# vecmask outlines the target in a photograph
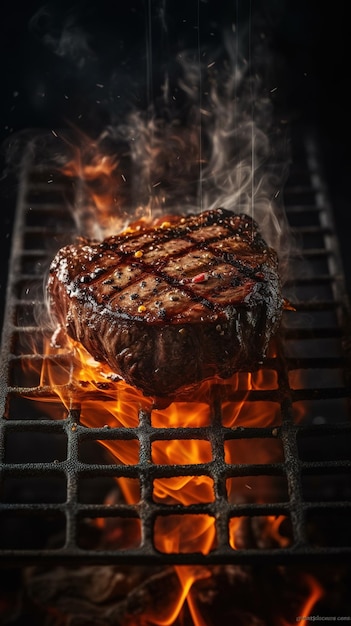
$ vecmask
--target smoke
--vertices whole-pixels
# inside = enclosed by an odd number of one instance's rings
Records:
[[[40,43],[57,60],[61,72],[57,97],[65,102],[64,125],[72,130],[70,159],[77,162],[73,172],[80,177],[80,191],[73,209],[80,234],[87,235],[85,215],[90,215],[89,224],[94,223],[94,236],[100,238],[122,229],[130,222],[144,215],[153,217],[173,213],[197,213],[210,208],[221,207],[248,214],[257,221],[267,243],[276,249],[283,265],[289,254],[290,237],[282,203],[282,191],[288,168],[289,159],[286,126],[275,110],[274,103],[279,86],[274,81],[274,66],[278,65],[270,50],[268,21],[253,13],[251,2],[226,3],[222,11],[213,9],[208,2],[174,3],[170,0],[137,0],[111,13],[111,25],[107,6],[75,5],[66,9],[54,3],[46,3],[32,18],[28,27]],[[114,165],[108,173],[104,166],[99,178],[99,161],[107,160]],[[96,167],[96,176],[91,176],[92,166]]]
[[[291,240],[282,202],[282,190],[288,170],[288,145],[285,121],[277,121],[270,91],[253,63],[253,57],[259,59],[261,65],[271,61],[267,42],[261,37],[257,50],[251,50],[250,62],[241,53],[242,43],[235,29],[224,34],[221,46],[180,51],[172,61],[172,74],[165,72],[158,96],[142,109],[132,105],[122,120],[111,116],[111,120],[94,144],[94,160],[121,150],[128,158],[127,169],[118,166],[105,182],[110,188],[119,177],[129,181],[128,195],[123,194],[123,204],[115,202],[115,220],[111,219],[111,204],[109,208],[109,219],[101,223],[100,238],[122,229],[126,224],[140,217],[156,217],[173,213],[188,214],[219,207],[250,215],[256,220],[268,244],[277,250],[283,268],[289,255]],[[90,182],[86,180],[87,198],[90,191]],[[80,155],[87,151],[84,139]],[[101,189],[101,197],[107,193]],[[91,143],[88,151],[91,158]]]

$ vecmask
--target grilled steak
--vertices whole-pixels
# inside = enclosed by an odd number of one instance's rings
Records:
[[[176,217],[152,227],[147,226],[110,237],[101,242],[82,241],[61,249],[51,264],[48,289],[53,316],[72,338],[79,341],[99,361],[105,362],[128,383],[140,389],[147,395],[170,396],[179,389],[217,375],[226,379],[236,371],[257,369],[264,356],[270,339],[279,326],[283,303],[280,291],[277,255],[263,240],[254,221],[247,216],[222,209],[213,209],[194,216]]]

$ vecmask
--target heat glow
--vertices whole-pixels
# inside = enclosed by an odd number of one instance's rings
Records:
[[[95,361],[81,345],[66,337],[66,344],[59,349],[46,342],[46,353],[40,375],[40,388],[51,388],[60,398],[66,409],[79,408],[81,424],[87,427],[138,428],[140,410],[151,412],[153,429],[165,427],[178,428],[210,426],[213,418],[210,399],[213,382],[220,387],[222,394],[223,425],[228,428],[253,427],[277,427],[280,423],[279,405],[271,402],[247,402],[246,397],[250,390],[273,389],[277,387],[276,371],[263,369],[255,373],[238,373],[228,380],[206,381],[193,391],[191,401],[186,399],[155,408],[155,399],[147,397],[118,378],[104,365]],[[207,554],[216,547],[216,526],[214,517],[202,514],[164,515],[156,518],[154,526],[154,543],[157,550],[167,554],[196,552]],[[162,607],[145,615],[145,625],[169,626],[179,620],[185,605],[195,626],[206,626],[206,620],[197,606],[192,590],[197,582],[212,575],[208,567],[183,565],[174,567],[179,581],[178,592],[172,594],[172,599]],[[153,481],[153,500],[158,503],[185,506],[213,502],[215,497],[212,479],[206,475],[191,475],[191,469],[189,475],[158,478]],[[152,464],[172,466],[210,463],[212,459],[211,443],[204,439],[156,439],[152,444]],[[225,462],[229,464],[252,463],[251,450],[255,457],[254,462],[263,464],[282,461],[282,453],[276,448],[266,445],[265,440],[236,440],[225,442]],[[259,518],[262,547],[288,547],[291,540],[284,527],[287,519],[282,515]],[[136,435],[134,440],[100,440],[117,464],[136,465],[139,461],[139,443]],[[255,487],[255,477],[247,477],[239,489],[233,483],[227,482],[227,496],[230,501],[243,501],[253,493],[260,503],[260,489]],[[136,528],[129,524],[114,528],[109,524],[108,541],[127,546],[135,541]],[[138,504],[140,497],[137,481],[121,477],[116,480],[127,504]],[[233,550],[243,548],[241,527],[246,518],[234,517],[229,520],[229,542]],[[317,598],[315,585],[303,610],[311,609]],[[235,402],[229,398],[234,389],[243,393],[243,399]],[[102,530],[106,525],[107,519],[99,518],[96,523]]]

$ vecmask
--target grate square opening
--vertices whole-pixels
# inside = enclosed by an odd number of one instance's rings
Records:
[[[99,471],[95,471],[93,475],[79,477],[78,488],[78,501],[83,504],[113,504],[117,503],[119,498],[122,502],[121,490],[128,489],[129,499],[133,498],[135,504],[140,501],[140,480],[132,478],[116,478],[112,476],[107,476],[99,475]]]
[[[337,501],[351,501],[351,469],[350,467],[343,470],[339,469],[331,473],[328,473],[324,471],[317,474],[303,474],[301,480],[303,496],[306,502]]]
[[[107,449],[96,440],[78,438],[78,457],[80,462],[89,465],[107,465],[111,463],[111,460],[108,454]],[[76,426],[74,424],[73,428]],[[90,473],[89,476],[90,479]]]
[[[289,372],[289,382],[291,389],[317,389],[343,387],[344,383],[344,373],[342,369],[337,368],[333,369],[329,368],[312,368],[310,369],[294,369]]]
[[[306,205],[307,206],[314,205],[315,201],[315,194],[314,190],[310,187],[302,187],[298,187],[290,188],[285,192],[284,197],[285,204],[288,208],[295,205],[302,206]]]
[[[107,504],[112,504],[119,501],[122,494],[124,499],[129,505],[138,504],[141,499],[141,486],[139,478],[132,478],[123,476],[117,478],[118,489],[113,491],[109,496],[107,500]]]
[[[33,356],[33,345],[38,354],[42,354],[44,349],[44,336],[43,332],[39,330],[33,329],[30,334],[25,332],[14,332],[12,336],[11,353],[16,356]]]
[[[51,387],[51,380],[59,381],[58,389],[70,383],[71,381],[71,375],[70,371],[72,363],[71,353],[67,353],[54,356],[43,356],[42,359],[39,355],[35,364],[36,369],[39,369],[39,373],[41,382],[41,386]],[[48,364],[50,364],[48,369]]]
[[[311,205],[299,206],[297,202],[292,202],[286,206],[288,221],[291,227],[296,228],[301,228],[307,226],[320,226],[320,218],[319,213],[313,203],[311,201]],[[298,207],[297,211],[293,210]]]
[[[71,360],[69,355],[61,355],[57,357],[45,357],[39,354],[31,356],[23,356],[19,359],[14,360],[10,363],[9,374],[9,382],[10,386],[19,387],[37,387],[40,385],[51,385],[46,376],[44,367],[46,359],[50,359],[50,371],[56,380],[60,380],[60,385],[67,385],[70,381],[70,366]]]
[[[324,234],[315,232],[316,233],[303,233],[297,237],[297,241],[303,251],[304,249],[323,248],[324,246]]]
[[[331,461],[340,462],[346,460],[351,460],[351,430],[345,430],[338,432],[323,431],[317,427],[308,431],[299,431],[297,438],[298,453],[302,461],[316,461],[320,462]]]
[[[65,206],[70,200],[70,187],[66,184],[64,188],[64,194],[62,188],[58,188],[58,189],[46,184],[45,187],[36,184],[27,190],[26,201],[28,205],[61,205]]]
[[[0,512],[0,549],[13,550],[38,550],[47,548],[49,539],[55,536],[55,542],[54,549],[58,550],[64,547],[65,537],[66,520],[64,515],[59,511],[54,511],[47,508],[42,511],[38,511],[27,509],[22,509]]]
[[[223,402],[222,407],[222,422],[223,426],[230,426],[235,422],[236,427],[274,426],[279,426],[282,420],[281,415],[281,409],[279,404],[270,400],[261,401],[256,399],[253,401],[241,402],[235,401],[231,402],[227,401]],[[232,419],[235,415],[235,420]]]
[[[28,280],[27,278],[23,279],[18,279],[14,286],[14,296],[24,301],[30,301],[30,304],[33,308],[33,300],[41,301],[43,295],[43,281],[42,277],[35,279],[34,277]]]
[[[242,438],[238,439],[225,440],[224,447],[225,462],[228,464],[244,464],[253,463],[257,464],[280,463],[284,461],[284,454],[282,441],[277,438]]]
[[[56,396],[50,399],[50,401],[41,401],[40,399],[33,401],[16,394],[9,394],[7,398],[7,404],[4,417],[9,420],[24,420],[35,419],[39,421],[37,427],[39,431],[41,427],[40,420],[53,417],[57,422],[67,418],[67,411],[64,406],[60,402]]]
[[[306,520],[307,535],[311,545],[317,548],[328,547],[351,547],[351,509],[344,507],[338,507],[332,508],[320,507],[307,511]]]
[[[253,372],[247,375],[246,386],[240,388],[247,389],[260,389],[263,387],[267,390],[272,390],[278,388],[278,375],[277,370],[266,368]]]
[[[338,320],[336,312],[332,310],[320,310],[316,311],[297,311],[292,314],[284,315],[284,327],[290,329],[307,329],[311,330],[329,328],[334,329],[338,328]],[[294,297],[290,299],[294,301]],[[288,293],[287,296],[289,298]]]
[[[174,428],[190,427],[199,420],[203,426],[209,426],[211,422],[211,412],[209,404],[202,402],[196,403],[196,409],[194,412],[194,404],[190,402],[176,402],[163,409],[154,409],[151,413],[151,424],[153,428],[162,428],[166,427],[171,423]]]
[[[154,479],[153,484],[153,502],[172,505],[177,504],[181,501],[186,505],[190,503],[195,504],[213,502],[215,499],[213,479],[206,475],[192,476],[179,476],[168,478]],[[188,501],[182,497],[182,491],[185,486],[187,490]]]
[[[58,206],[56,207],[51,207],[49,212],[46,207],[38,207],[31,210],[26,213],[26,225],[30,227],[37,227],[41,228],[44,221],[48,230],[52,230],[55,231],[64,229],[67,233],[74,229],[74,220],[69,212],[63,206]]]
[[[331,282],[318,282],[316,281],[313,285],[309,284],[296,284],[286,290],[288,298],[289,296],[295,302],[302,301],[310,303],[317,302],[317,306],[320,301],[332,300],[334,296]],[[313,298],[311,298],[311,292],[313,289]],[[296,315],[290,315],[290,317],[294,317]]]
[[[326,251],[322,249],[319,254],[313,254],[313,252],[310,256],[307,250],[305,254],[308,258],[308,262],[311,273],[316,276],[324,275],[330,272],[329,263],[329,255]]]
[[[24,356],[19,360],[11,361],[9,369],[9,385],[15,387],[37,387],[40,383],[40,373],[42,361],[42,358],[38,357]]]
[[[289,176],[286,183],[285,188],[285,194],[293,193],[293,190],[297,185],[305,187],[309,186],[311,182],[311,177],[308,164],[306,161],[306,155],[300,151],[298,146],[294,146],[293,149],[297,152],[296,156],[296,160],[292,161],[290,167]],[[293,142],[293,136],[292,139]]]
[[[209,463],[212,459],[212,450],[210,442],[202,439],[186,439],[188,440],[176,439],[165,440],[154,441],[152,444],[152,462],[161,465],[175,465]]]
[[[294,340],[287,340],[284,346],[284,352],[287,357],[304,357],[324,359],[327,357],[336,357],[341,358],[343,354],[341,341],[337,338],[329,338],[307,338],[303,340],[296,339]]]
[[[204,537],[204,542],[201,541],[202,549],[203,554],[213,551],[217,546],[215,520],[213,516],[201,513],[197,514],[185,514],[181,515],[175,515],[157,516],[154,523],[154,532],[153,536],[155,549],[162,553],[168,554],[177,553],[183,554],[197,552],[199,549],[199,537]]]
[[[5,462],[17,464],[32,463],[53,463],[65,460],[67,455],[67,436],[63,433],[49,432],[26,430],[25,423],[22,429],[6,433]]]
[[[229,546],[235,550],[241,549],[276,550],[286,548],[292,545],[293,539],[292,525],[289,516],[281,514],[277,515],[253,515],[248,516],[234,516],[230,517],[228,526],[229,532]]]
[[[3,479],[1,490],[2,494],[1,498],[4,503],[15,503],[19,504],[32,503],[61,503],[66,501],[67,483],[66,476],[62,474],[47,476],[39,475],[29,476],[22,473],[18,476],[13,476],[5,475]]]
[[[23,328],[27,327],[36,326],[36,309],[33,305],[33,303],[26,302],[22,302],[16,306],[15,311],[15,321],[19,327]]]
[[[299,279],[314,276],[314,278],[325,276],[326,274],[330,274],[329,261],[328,263],[329,256],[325,250],[321,250],[320,254],[308,251],[305,251],[305,258],[296,257],[293,259],[294,277]]]
[[[138,439],[128,439],[124,438],[120,439],[115,439],[100,439],[99,442],[103,447],[103,451],[100,455],[97,450],[98,443],[95,441],[80,441],[79,454],[80,461],[88,464],[97,462],[97,454],[99,454],[99,463],[104,464],[120,464],[135,465],[139,462],[140,446]]]
[[[84,549],[94,549],[95,551],[114,550],[118,551],[140,547],[142,538],[141,527],[141,520],[137,517],[122,515],[111,511],[108,515],[101,512],[97,513],[96,516],[88,515],[80,517],[77,524],[77,536],[76,538],[78,547]]]
[[[43,241],[43,234],[42,229],[38,229],[38,231],[26,231],[24,234],[24,248],[29,251],[46,251],[48,255],[52,256],[55,251],[67,244],[69,240],[69,234],[65,231],[61,232],[57,232],[56,229],[46,230],[45,228],[45,238]],[[71,238],[74,236],[72,231]]]
[[[285,476],[276,476],[260,474],[261,475],[248,475],[233,477],[226,480],[226,486],[229,502],[239,504],[249,502],[253,502],[266,504],[269,503],[288,502],[289,498],[287,481]]]
[[[27,254],[24,252],[20,260],[20,269],[21,273],[29,275],[37,276],[41,278],[46,275],[47,270],[49,265],[49,262],[45,255],[41,252],[33,254]]]
[[[306,400],[293,403],[293,411],[296,416],[304,415],[304,424],[308,425],[339,424],[345,423],[349,421],[349,400],[346,398],[335,398],[319,400]]]
[[[52,169],[48,167],[47,161],[44,163],[40,163],[34,168],[30,172],[30,180],[31,184],[45,183],[46,184],[63,184],[69,188],[66,175],[57,170],[57,165],[53,164]]]

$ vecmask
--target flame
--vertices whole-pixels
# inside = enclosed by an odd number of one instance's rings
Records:
[[[308,593],[307,598],[304,604],[301,609],[301,616],[305,618],[300,622],[303,626],[307,626],[309,622],[309,617],[311,614],[314,607],[317,603],[324,595],[324,591],[323,587],[319,584],[315,577],[305,574],[304,578],[308,588]]]
[[[210,400],[212,384],[219,385],[222,392],[223,426],[234,429],[243,426],[279,426],[280,420],[279,405],[272,402],[248,402],[245,397],[252,390],[277,388],[276,372],[268,369],[253,373],[240,372],[228,380],[206,381],[193,391],[192,401],[182,399],[155,409],[153,398],[147,397],[112,373],[104,364],[98,362],[77,342],[65,337],[65,344],[58,348],[46,337],[44,355],[40,375],[40,386],[55,391],[67,410],[79,408],[81,423],[86,427],[137,428],[141,409],[151,413],[153,428],[171,427],[178,428],[210,426],[212,420]],[[216,547],[216,534],[215,517],[203,514],[170,514],[156,517],[154,528],[154,541],[156,549],[165,554],[197,552],[207,554]],[[213,480],[208,475],[192,475],[191,468],[187,476],[158,477],[153,480],[153,500],[158,503],[185,506],[215,501]],[[160,613],[147,615],[147,623],[162,626],[171,625],[180,615],[186,602],[195,626],[205,626],[205,619],[197,608],[192,589],[197,581],[210,576],[210,569],[205,566],[174,566],[180,583],[178,591]],[[195,465],[212,462],[211,443],[204,439],[161,439],[152,442],[152,462],[158,465]],[[248,463],[253,453],[256,463],[281,461],[281,450],[276,446],[277,440],[239,439],[225,441],[225,462],[229,464]],[[99,519],[95,522],[102,529],[107,529],[108,541],[118,547],[134,545],[141,539],[138,520],[129,520],[118,527],[112,527],[109,519]],[[263,547],[267,545],[284,547],[290,544],[289,534],[284,533],[285,516],[258,517]],[[119,464],[134,465],[139,462],[139,441],[133,438],[128,440],[104,440],[100,442]],[[126,503],[137,504],[140,498],[138,481],[118,477],[117,481]],[[240,548],[240,533],[245,518],[235,517],[229,521],[229,543],[234,550]],[[235,487],[227,482],[228,499],[238,497]],[[230,400],[234,390],[243,391],[243,399],[239,401]]]
[[[308,573],[303,573],[301,576],[301,587],[304,588],[302,592],[304,596],[304,599],[299,607],[298,607],[296,615],[294,615],[290,621],[284,619],[277,624],[277,626],[292,626],[292,624],[297,623],[302,624],[302,626],[308,626],[311,620],[312,611],[321,598],[324,596],[325,591],[324,589],[315,576]]]
[[[79,140],[78,145],[74,142],[70,146],[74,156],[61,169],[62,173],[78,183],[75,206],[71,208],[76,223],[78,232],[83,236],[94,238],[101,238],[106,233],[120,230],[125,223],[125,217],[122,209],[125,199],[126,178],[120,165],[120,160],[114,155],[102,154],[98,146],[99,142],[88,137],[77,131]]]

